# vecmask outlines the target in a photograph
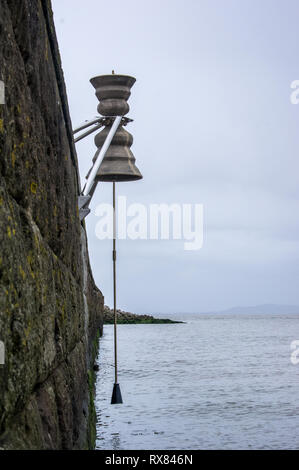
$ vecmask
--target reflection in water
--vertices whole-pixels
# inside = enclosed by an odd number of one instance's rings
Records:
[[[120,438],[118,433],[113,433],[111,436],[112,449],[115,450],[121,449],[121,443]]]

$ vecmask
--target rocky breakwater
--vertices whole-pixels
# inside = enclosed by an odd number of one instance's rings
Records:
[[[159,324],[180,323],[184,323],[180,321],[169,320],[171,319],[156,318],[152,316],[143,314],[144,315],[139,315],[123,311],[118,309],[117,312],[117,323],[120,324]],[[107,306],[104,306],[104,324],[114,324],[114,311]]]

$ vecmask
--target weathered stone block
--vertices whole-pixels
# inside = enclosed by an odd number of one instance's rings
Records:
[[[74,146],[66,96],[52,16],[50,2],[43,0],[2,0],[0,4],[0,79],[5,83],[5,104],[0,106],[0,336],[5,345],[5,365],[0,367],[0,447],[37,449],[80,448],[92,445],[89,438],[93,418],[89,416],[90,391],[88,381],[88,371],[91,366],[93,343],[102,324],[103,296],[94,284],[89,264],[85,230],[80,224],[77,205],[79,191],[77,158]]]

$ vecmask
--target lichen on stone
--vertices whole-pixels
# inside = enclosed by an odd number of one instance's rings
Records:
[[[8,0],[0,3],[0,47],[1,79],[5,80],[7,104],[0,109],[0,239],[1,247],[0,270],[0,339],[6,343],[6,365],[0,368],[0,447],[6,449],[79,449],[93,446],[95,433],[95,416],[91,400],[91,389],[94,393],[94,374],[87,374],[92,367],[98,343],[97,331],[102,328],[103,296],[94,284],[89,264],[85,230],[78,217],[79,177],[64,86],[50,3],[43,0],[24,0],[20,2]],[[45,60],[45,44],[47,48],[48,60]]]

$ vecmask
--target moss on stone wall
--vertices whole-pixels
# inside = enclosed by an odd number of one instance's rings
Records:
[[[89,370],[93,364],[97,333],[102,327],[103,296],[94,284],[89,263],[85,229],[81,226],[78,216],[77,198],[79,193],[77,160],[72,138],[72,133],[50,2],[42,0],[2,0],[0,4],[0,78],[5,84],[6,104],[0,106],[0,238],[0,339],[5,343],[6,361],[4,366],[0,366],[0,447],[27,449],[64,449],[83,448],[92,446],[95,421],[90,403],[91,389]]]

